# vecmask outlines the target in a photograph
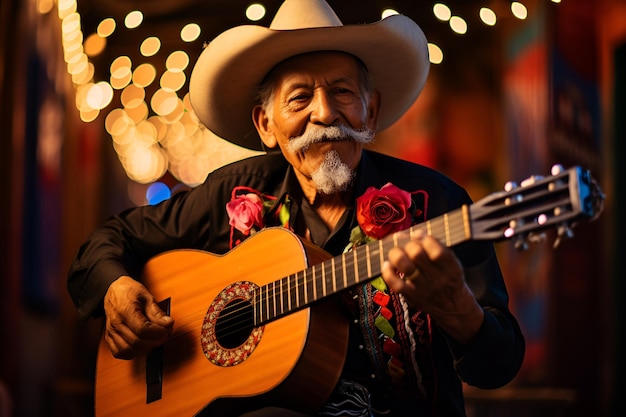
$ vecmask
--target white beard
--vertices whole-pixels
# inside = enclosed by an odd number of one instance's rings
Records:
[[[324,160],[318,169],[312,173],[311,178],[319,193],[327,195],[333,194],[341,191],[345,191],[352,181],[356,173],[345,163],[341,159],[337,151],[332,150],[326,153]]]

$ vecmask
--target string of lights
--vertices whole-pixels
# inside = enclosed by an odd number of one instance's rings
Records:
[[[97,80],[94,59],[107,48],[107,39],[116,32],[138,28],[144,23],[144,14],[139,10],[130,10],[123,20],[119,22],[108,16],[98,24],[95,32],[84,36],[77,0],[57,0],[57,14],[61,21],[63,56],[75,90],[75,105],[84,123],[94,122],[104,115],[104,127],[112,139],[114,148],[128,177],[137,183],[144,184],[155,182],[168,172],[181,182],[192,187],[202,183],[210,171],[224,164],[249,155],[250,151],[235,146],[217,137],[200,124],[189,103],[188,93],[184,93],[190,70],[190,57],[184,50],[169,51],[164,70],[159,70],[149,62],[133,62],[129,56],[123,55],[114,59],[109,68],[107,80]],[[441,2],[432,5],[432,13],[441,23],[447,23],[454,34],[465,35],[468,30],[467,19],[472,17],[456,15],[453,8]],[[200,42],[202,30],[198,23],[190,22],[181,28],[179,36],[182,43]],[[162,41],[156,36],[148,36],[138,46],[141,56],[149,58],[161,51]],[[262,3],[253,3],[242,12],[248,21],[255,22],[265,18],[266,8]],[[499,22],[496,12],[488,7],[481,7],[477,16],[485,26],[495,26]],[[527,19],[527,8],[521,1],[511,1],[510,12],[516,19]],[[435,65],[444,63],[444,53],[441,47],[429,42],[430,61]],[[55,0],[38,0],[39,13],[49,12],[53,9]],[[380,12],[382,18],[402,11],[387,9]],[[148,86],[152,92],[148,98]],[[550,0],[557,4],[561,0]]]

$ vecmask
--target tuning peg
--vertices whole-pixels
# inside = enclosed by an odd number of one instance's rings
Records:
[[[518,222],[512,219],[509,223],[509,227],[504,230],[504,236],[507,238],[513,238],[514,244],[514,248],[518,251],[524,251],[528,249],[527,235],[521,234],[515,236],[516,230],[517,225],[518,227]]]
[[[534,184],[545,177],[537,175],[532,175],[534,176],[531,176],[521,182],[521,186],[524,187]]]
[[[568,223],[564,222],[558,226],[557,231],[557,236],[554,242],[553,247],[555,250],[559,246],[563,239],[569,239],[573,238],[574,234],[573,230],[572,229]]]
[[[558,164],[556,164],[551,167],[551,174],[554,176],[560,174],[565,171],[565,169],[562,165]]]
[[[504,186],[504,190],[508,192],[508,191],[512,191],[514,189],[518,187],[518,185],[516,182],[512,181],[507,181]]]
[[[519,202],[523,200],[523,198],[521,194],[515,194],[505,199],[504,203],[508,206],[515,202]],[[519,187],[517,183],[513,181],[508,181],[507,183],[506,181],[504,188],[506,192],[510,192]]]

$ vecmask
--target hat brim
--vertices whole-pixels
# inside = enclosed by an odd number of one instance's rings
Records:
[[[262,146],[252,121],[252,109],[255,104],[257,88],[267,73],[276,65],[287,58],[304,53],[318,51],[340,51],[354,55],[364,62],[381,97],[378,125],[381,130],[393,124],[413,103],[421,91],[427,78],[429,66],[427,41],[422,31],[415,22],[403,15],[394,15],[375,23],[354,25],[287,30],[276,30],[254,25],[239,26],[226,31],[214,39],[204,50],[199,57],[190,77],[190,99],[194,111],[204,126],[220,137],[248,149],[261,150]]]

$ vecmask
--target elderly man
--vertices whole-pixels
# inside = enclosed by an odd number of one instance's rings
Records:
[[[371,25],[344,26],[324,0],[285,0],[269,29],[246,25],[226,31],[206,47],[193,70],[190,87],[192,107],[204,125],[217,134],[245,147],[268,150],[267,154],[237,162],[211,173],[204,184],[153,207],[133,208],[105,222],[80,249],[69,274],[68,288],[82,316],[106,315],[105,343],[116,358],[127,359],[144,356],[176,332],[175,320],[162,311],[149,289],[139,281],[141,268],[149,258],[171,249],[194,248],[224,255],[263,228],[282,226],[336,256],[471,203],[466,191],[432,169],[364,150],[378,129],[389,126],[404,113],[422,90],[428,67],[426,41],[417,24],[403,16],[393,16]],[[257,416],[341,415],[360,416],[465,416],[461,382],[485,388],[503,386],[517,374],[524,355],[524,341],[517,322],[508,309],[507,291],[491,244],[470,241],[450,248],[428,233],[418,231],[386,252],[379,273],[332,296],[342,312],[335,319],[349,322],[347,348],[329,396],[312,409],[297,410],[298,398],[275,399],[270,403],[250,401],[238,413]]]

